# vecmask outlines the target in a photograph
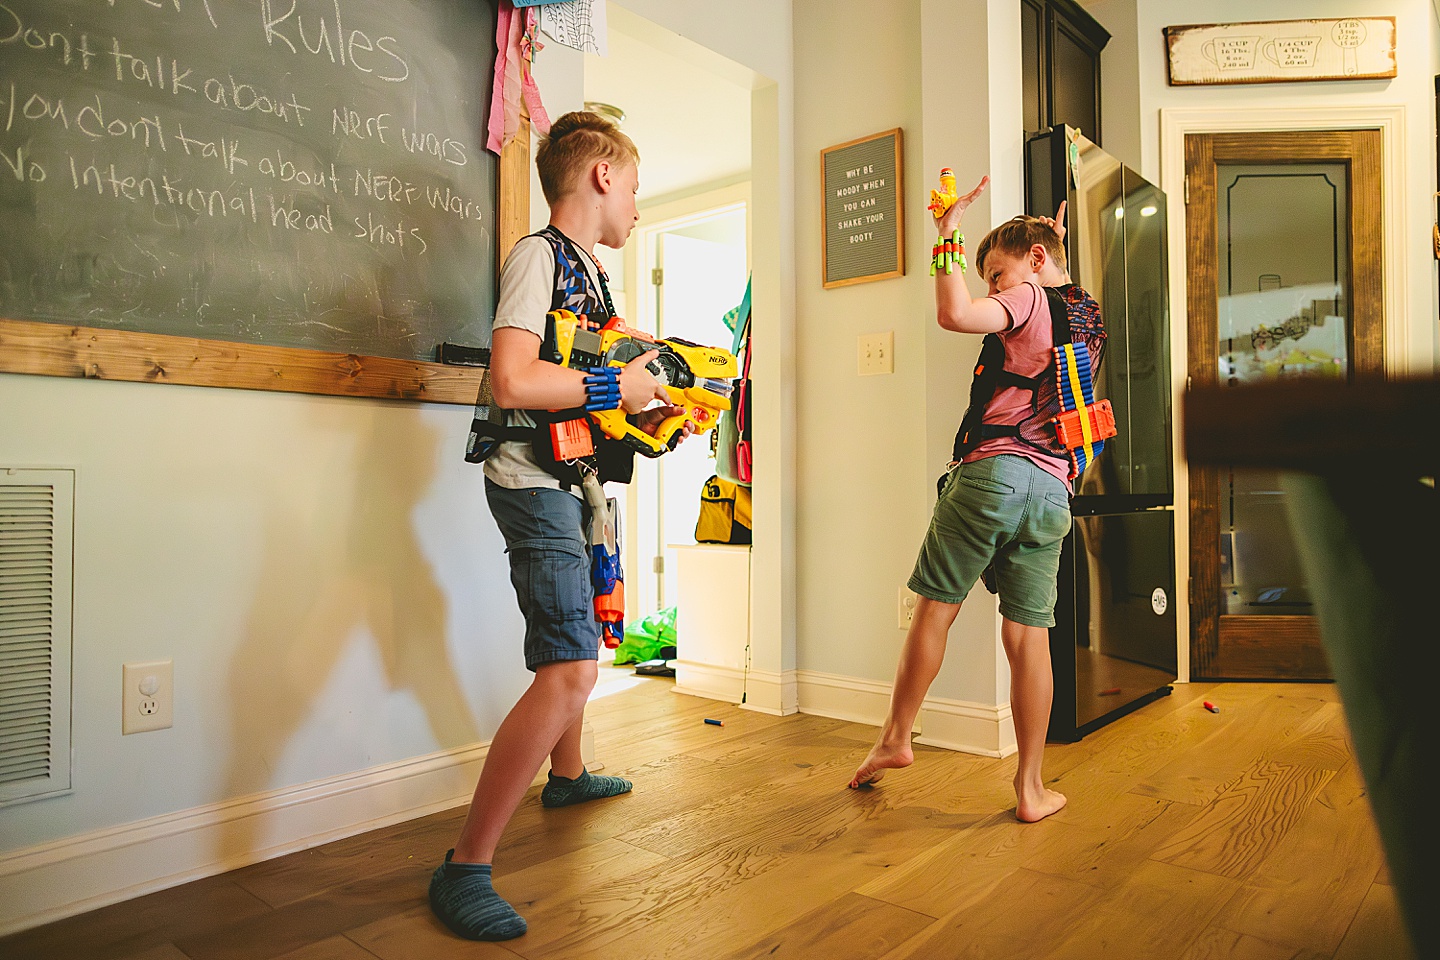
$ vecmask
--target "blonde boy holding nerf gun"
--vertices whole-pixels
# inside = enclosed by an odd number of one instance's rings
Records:
[[[595,322],[614,316],[603,270],[592,255],[595,243],[622,248],[637,220],[638,152],[631,140],[600,115],[576,112],[559,117],[537,150],[536,163],[551,215],[547,228],[518,242],[502,268],[488,374],[494,405],[504,410],[498,424],[477,415],[467,459],[484,462],[486,498],[506,543],[512,578],[525,622],[525,660],[535,678],[496,731],[458,841],[432,876],[428,897],[436,916],[460,937],[504,941],[526,933],[526,922],[493,888],[491,866],[502,832],[547,757],[551,772],[540,799],[549,808],[620,795],[633,787],[626,779],[588,774],[581,757],[583,711],[596,680],[600,631],[592,607],[590,533],[605,495],[594,496],[603,479],[629,480],[630,452],[602,438],[590,457],[554,457],[549,425],[597,411],[622,410],[639,430],[651,434],[661,423],[686,414],[647,367],[660,352],[648,349],[621,365],[583,371],[561,365],[555,357],[553,310],[564,309]]]

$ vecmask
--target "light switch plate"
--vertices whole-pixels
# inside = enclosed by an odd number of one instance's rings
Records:
[[[879,333],[863,334],[859,336],[857,343],[857,374],[863,376],[894,373],[894,334],[892,330]]]

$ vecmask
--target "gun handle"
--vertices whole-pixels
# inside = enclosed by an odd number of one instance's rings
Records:
[[[683,437],[683,427],[687,419],[687,414],[683,413],[664,419],[657,427],[653,435],[653,440],[664,451],[673,451]]]

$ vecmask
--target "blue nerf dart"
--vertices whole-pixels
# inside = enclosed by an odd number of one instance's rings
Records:
[[[723,721],[717,719],[705,718],[704,723],[708,725],[712,725],[724,727]]]

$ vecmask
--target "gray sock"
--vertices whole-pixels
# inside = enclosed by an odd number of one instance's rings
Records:
[[[445,862],[435,870],[429,888],[429,901],[436,916],[453,932],[466,939],[493,941],[513,939],[524,934],[527,929],[526,921],[493,889],[491,864],[453,863],[453,849],[446,853]]]
[[[563,778],[551,773],[541,795],[542,804],[546,807],[560,807],[618,795],[630,791],[634,785],[629,781],[619,777],[591,775],[588,771],[583,771],[579,777],[572,779]]]

